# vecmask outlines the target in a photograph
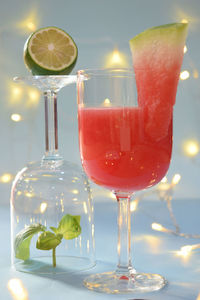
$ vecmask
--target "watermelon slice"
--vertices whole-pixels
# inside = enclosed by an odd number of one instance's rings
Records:
[[[167,101],[174,105],[179,77],[184,53],[183,51],[186,37],[188,24],[184,23],[175,23],[151,28],[150,28],[136,36],[130,40],[130,46],[132,54],[134,71],[135,70],[139,101],[139,105],[153,104],[155,101],[164,103]]]
[[[138,99],[138,105],[141,107],[148,107],[148,113],[149,117],[146,126],[146,130],[152,138],[158,140],[164,137],[167,133],[172,117],[172,108],[175,103],[177,88],[184,52],[183,51],[187,34],[187,30],[188,24],[184,23],[174,23],[151,28],[141,33],[130,40],[130,47],[132,54],[134,71],[135,71]]]

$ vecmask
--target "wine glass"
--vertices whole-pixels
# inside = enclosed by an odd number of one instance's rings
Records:
[[[115,271],[92,275],[84,280],[84,284],[88,289],[110,293],[148,292],[161,289],[166,284],[166,280],[159,274],[150,274],[137,272],[131,263],[131,231],[130,208],[130,199],[134,192],[148,188],[156,184],[165,176],[170,163],[172,147],[172,108],[168,110],[163,109],[161,116],[162,103],[158,101],[147,105],[140,98],[137,104],[137,89],[133,70],[125,69],[107,69],[103,70],[78,70],[77,86],[79,133],[80,154],[84,170],[90,179],[97,184],[110,190],[115,194],[118,205],[118,263]]]
[[[60,89],[69,84],[75,83],[77,79],[76,75],[68,76],[30,76],[22,78],[18,77],[13,79],[18,83],[23,83],[36,86],[43,92],[45,108],[45,153],[41,160],[37,162],[31,162],[17,174],[12,186],[11,195],[11,234],[12,264],[16,270],[25,272],[49,274],[54,273],[76,272],[90,268],[95,264],[94,255],[94,235],[93,212],[93,202],[89,183],[81,168],[75,164],[64,160],[58,150],[58,136],[57,95]]]

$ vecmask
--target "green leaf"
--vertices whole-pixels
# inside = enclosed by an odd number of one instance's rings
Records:
[[[50,228],[56,235],[57,233],[57,228],[50,226]]]
[[[32,234],[31,236],[30,236],[21,242],[18,246],[15,251],[15,254],[16,258],[20,259],[25,260],[29,259],[30,255],[30,243],[33,236]]]
[[[25,260],[29,259],[30,255],[30,243],[33,236],[33,235],[37,233],[45,230],[45,226],[44,226],[40,224],[32,224],[28,226],[27,226],[16,235],[14,243],[14,249],[16,258],[20,259]]]
[[[65,214],[67,215],[64,215],[59,223],[59,225],[57,229],[56,228],[56,232],[62,234],[65,239],[71,239],[75,238],[79,236],[81,232],[80,219],[82,217],[78,216],[73,216],[69,214]],[[52,228],[51,229],[54,231]]]
[[[61,234],[57,234],[57,235],[49,231],[45,231],[39,236],[36,244],[36,248],[42,250],[49,250],[54,249],[60,244],[63,237],[63,235]]]

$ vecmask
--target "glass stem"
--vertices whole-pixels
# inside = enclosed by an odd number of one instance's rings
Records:
[[[60,157],[58,151],[58,129],[57,108],[57,93],[53,91],[46,91],[45,93],[44,91],[45,111],[45,154],[44,159],[60,159]]]
[[[120,196],[116,194],[116,196],[118,203],[118,248],[117,246],[118,252],[118,263],[116,272],[126,276],[130,275],[130,273],[135,273],[135,271],[132,266],[131,257],[131,226],[130,205],[130,195],[126,196]]]
[[[52,251],[53,265],[53,267],[56,267],[56,248],[53,248]]]

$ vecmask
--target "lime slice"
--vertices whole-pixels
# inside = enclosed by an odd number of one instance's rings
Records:
[[[70,73],[74,67],[76,63],[78,52],[77,47],[71,36],[64,31],[56,27],[45,27],[47,28],[42,28],[33,33],[27,40],[24,47],[24,61],[27,68],[31,71],[33,75],[66,75]]]

